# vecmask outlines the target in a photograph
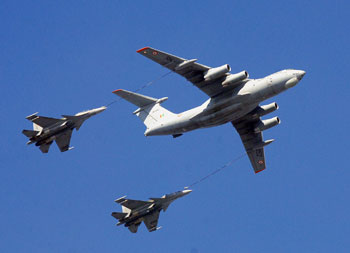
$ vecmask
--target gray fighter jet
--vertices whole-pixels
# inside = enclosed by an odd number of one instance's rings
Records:
[[[119,220],[118,225],[124,224],[132,233],[137,233],[138,228],[142,221],[144,222],[149,232],[156,231],[161,227],[157,227],[160,211],[162,210],[165,212],[169,206],[173,201],[190,193],[192,190],[187,189],[182,191],[178,191],[174,193],[164,195],[160,198],[151,198],[147,201],[136,200],[126,199],[126,196],[125,196],[114,201],[122,206],[122,212],[114,212],[110,215]]]
[[[264,146],[270,144],[273,140],[264,141],[262,132],[281,123],[279,117],[263,120],[259,118],[278,109],[278,105],[274,103],[259,106],[261,102],[278,94],[296,85],[305,75],[305,71],[301,70],[288,69],[280,71],[259,79],[250,79],[246,70],[235,74],[228,73],[232,70],[228,64],[219,67],[213,68],[197,63],[197,59],[187,60],[146,46],[137,52],[184,77],[209,96],[210,98],[200,106],[178,114],[172,113],[159,104],[166,101],[167,97],[158,99],[124,90],[117,90],[112,92],[139,107],[134,113],[143,121],[147,128],[145,132],[145,136],[164,135],[171,135],[175,138],[186,132],[201,128],[212,127],[231,122],[239,134],[256,174],[266,168],[265,161]]]
[[[33,130],[24,130],[21,132],[29,138],[28,145],[34,143],[35,145],[40,147],[40,149],[43,153],[47,153],[53,141],[55,141],[61,152],[63,152],[72,149],[72,147],[69,147],[71,137],[73,129],[79,130],[84,121],[93,116],[103,111],[107,108],[104,106],[98,108],[77,113],[73,116],[65,115],[61,115],[64,117],[60,119],[38,116],[35,113],[25,118],[33,122]]]

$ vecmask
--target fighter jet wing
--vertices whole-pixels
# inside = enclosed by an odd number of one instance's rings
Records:
[[[150,47],[146,47],[136,51],[146,57],[152,60],[178,74],[184,77],[209,96],[212,97],[223,92],[231,88],[229,87],[222,87],[222,81],[224,80],[218,79],[220,80],[204,81],[203,77],[205,72],[212,68],[195,62],[198,59],[193,59],[189,60],[176,56],[170,54]]]
[[[51,142],[40,145],[40,147],[39,147],[42,152],[44,153],[48,153],[51,143],[52,145],[52,140]]]
[[[69,150],[69,146],[72,133],[73,130],[67,130],[67,131],[57,137],[55,141],[61,152],[63,152]]]
[[[149,205],[152,203],[148,201],[135,200],[127,199],[123,200],[125,201],[119,202],[117,203],[119,203],[123,206],[132,210],[140,207]]]
[[[146,226],[149,232],[151,232],[157,230],[157,226],[160,212],[160,210],[154,212],[149,215],[145,216],[143,219]]]
[[[138,227],[139,227],[141,223],[135,223],[130,225],[129,224],[128,228],[132,233],[136,233],[138,229]]]
[[[41,116],[37,116],[36,118],[30,120],[34,123],[44,128],[45,128],[52,125],[57,124],[55,123],[60,122],[64,120],[53,118]]]
[[[264,145],[268,144],[263,141],[263,137],[262,132],[256,133],[254,131],[255,126],[259,119],[260,118],[252,120],[247,119],[231,122],[236,129],[240,136],[242,141],[250,160],[256,174],[266,168],[265,162]]]

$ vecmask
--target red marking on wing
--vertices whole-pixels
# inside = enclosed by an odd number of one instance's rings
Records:
[[[139,53],[147,49],[149,49],[149,47],[146,47],[142,48],[136,51],[138,53]]]
[[[256,174],[266,169],[263,169],[255,172]]]
[[[112,92],[113,93],[117,93],[119,91],[123,91],[123,89],[118,89]]]

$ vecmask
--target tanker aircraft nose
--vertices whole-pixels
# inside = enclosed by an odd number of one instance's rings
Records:
[[[306,73],[306,72],[302,70],[298,70],[296,75],[298,80],[300,81],[304,76]]]
[[[302,70],[289,70],[290,72],[293,76],[293,77],[286,81],[285,86],[286,88],[290,88],[294,86],[302,79],[306,72]]]

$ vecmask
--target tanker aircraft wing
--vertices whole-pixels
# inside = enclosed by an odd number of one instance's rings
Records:
[[[225,77],[217,79],[210,80],[210,78],[206,80],[204,77],[209,70],[213,69],[213,68],[197,63],[196,64],[197,59],[192,59],[188,60],[150,47],[146,47],[136,51],[146,57],[165,67],[178,74],[184,77],[193,84],[200,89],[210,97],[214,96],[231,89],[231,87],[223,87],[222,83]],[[223,65],[228,68],[228,72],[231,68],[227,65]]]
[[[69,146],[72,133],[73,129],[69,129],[62,134],[57,137],[55,141],[61,152],[63,152],[69,150]]]
[[[258,173],[266,168],[265,160],[264,147],[269,144],[274,140],[263,141],[263,137],[262,132],[256,132],[255,129],[256,124],[259,122],[260,118],[254,119],[245,118],[240,120],[231,122],[236,129],[240,136],[249,158],[254,169],[255,173]]]

